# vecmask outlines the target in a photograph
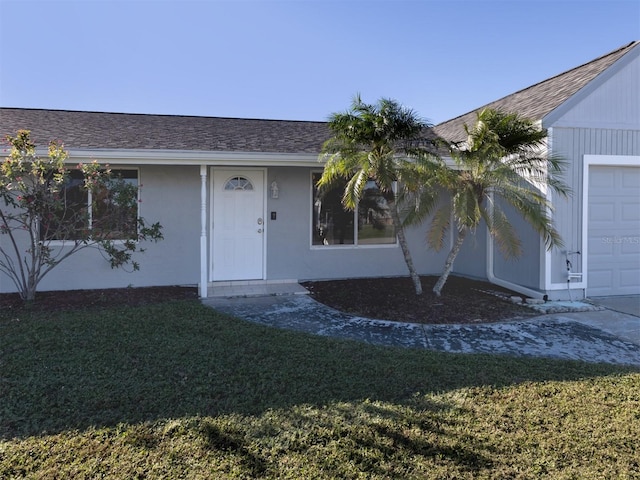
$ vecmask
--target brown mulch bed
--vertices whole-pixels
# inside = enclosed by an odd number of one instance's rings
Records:
[[[455,276],[449,278],[440,297],[434,295],[431,290],[438,277],[421,277],[424,293],[416,297],[411,280],[407,277],[338,280],[332,281],[307,282],[303,284],[311,293],[312,297],[320,302],[345,312],[365,317],[426,324],[454,324],[494,322],[510,319],[523,318],[537,315],[534,311],[512,303],[507,299],[515,293],[488,283]],[[57,311],[75,309],[97,309],[115,306],[136,306],[160,303],[174,300],[197,299],[198,293],[196,287],[170,286],[157,287],[125,288],[39,292],[30,308],[36,311]],[[17,311],[24,307],[18,294],[0,294],[0,309],[5,313],[9,310]]]
[[[162,286],[160,287],[136,287],[88,290],[50,291],[37,293],[35,302],[29,308],[36,311],[55,311],[92,308],[102,308],[116,306],[139,306],[160,303],[175,300],[198,299],[198,289],[194,287],[170,286]],[[0,294],[0,309],[21,309],[24,305],[18,294]]]
[[[539,315],[529,308],[510,302],[509,297],[518,294],[486,282],[455,276],[449,277],[439,298],[431,290],[439,277],[425,276],[421,278],[423,292],[421,296],[416,296],[412,281],[407,277],[381,278],[312,282],[302,284],[310,291],[313,298],[320,302],[342,311],[365,317],[426,324],[466,324],[496,322],[511,319],[523,318]]]

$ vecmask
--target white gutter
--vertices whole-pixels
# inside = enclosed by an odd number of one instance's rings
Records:
[[[101,163],[122,164],[181,165],[224,165],[279,166],[316,166],[320,164],[317,154],[303,153],[299,154],[266,152],[198,151],[146,149],[69,149],[69,162],[88,161],[97,161]],[[46,155],[46,150],[38,149],[36,153],[40,155]]]

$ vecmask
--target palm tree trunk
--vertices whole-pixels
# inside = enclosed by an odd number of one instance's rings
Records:
[[[463,228],[462,230],[457,230],[457,235],[453,245],[446,260],[443,273],[438,280],[433,288],[433,292],[438,296],[441,296],[441,291],[448,277],[452,270],[455,259],[459,252],[467,233],[467,229]]]
[[[415,289],[416,295],[422,295],[422,287],[420,278],[415,269],[405,236],[404,228],[401,222],[396,201],[388,201],[390,208],[393,223],[404,258],[406,264]]]

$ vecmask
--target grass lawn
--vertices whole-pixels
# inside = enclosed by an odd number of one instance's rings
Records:
[[[524,359],[485,355],[460,355],[378,347],[261,327],[218,314],[193,300],[149,306],[49,313],[5,311],[0,313],[0,478],[367,478],[590,478],[640,478],[640,459],[637,448],[640,431],[640,372],[636,369],[544,359]]]

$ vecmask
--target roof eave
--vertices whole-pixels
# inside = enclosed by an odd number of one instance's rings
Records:
[[[68,163],[75,163],[96,161],[101,164],[126,165],[159,165],[176,166],[225,165],[278,166],[312,167],[321,165],[318,154],[308,153],[249,152],[227,151],[201,151],[179,150],[147,149],[73,149],[68,149]],[[39,148],[36,154],[45,156],[47,151]]]

